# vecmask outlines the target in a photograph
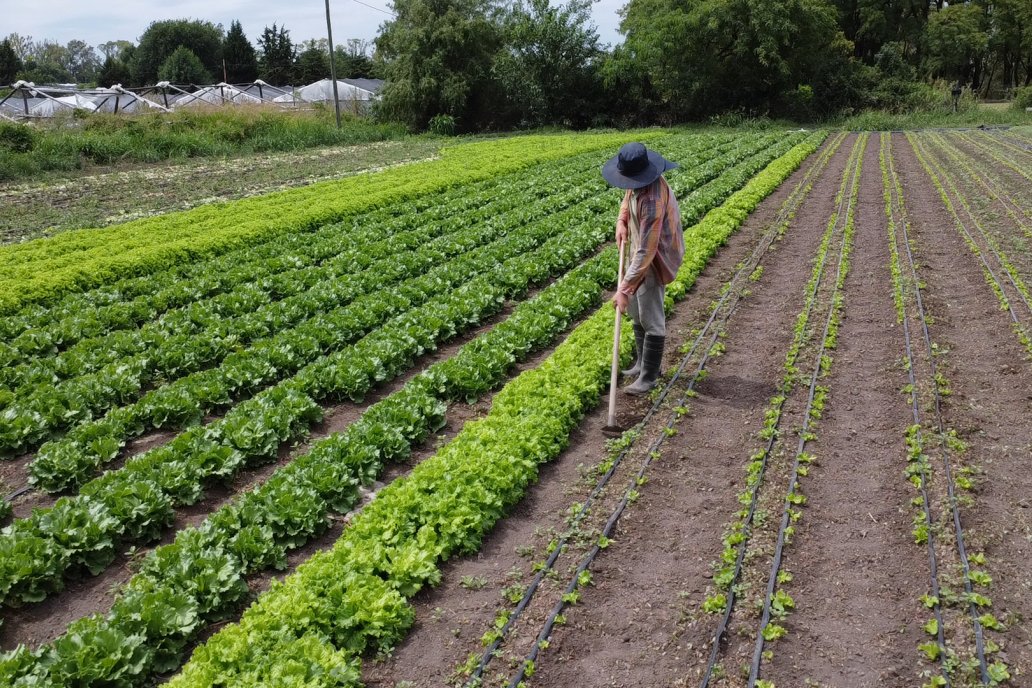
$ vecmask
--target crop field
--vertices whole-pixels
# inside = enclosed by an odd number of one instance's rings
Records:
[[[0,247],[0,686],[372,686],[731,686],[1032,686],[1032,136],[1020,129],[876,133],[650,129],[637,132],[526,136],[448,146],[425,159],[263,194]],[[680,202],[688,252],[667,294],[668,338],[662,383],[649,399],[620,398],[621,438],[604,438],[617,263],[613,226],[620,196],[598,173],[620,144],[637,138],[681,165],[666,175]],[[634,348],[626,326],[621,351],[626,364]]]

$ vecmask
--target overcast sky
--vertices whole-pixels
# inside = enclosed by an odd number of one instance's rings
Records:
[[[112,40],[128,40],[136,42],[149,23],[156,20],[186,18],[210,21],[228,28],[231,21],[239,20],[253,45],[264,28],[275,23],[288,29],[295,44],[310,38],[326,37],[325,4],[320,0],[304,0],[289,2],[276,0],[110,0],[100,4],[78,0],[0,0],[0,38],[14,32],[38,40],[48,39],[64,44],[73,39],[83,40],[93,46]],[[347,38],[374,39],[381,23],[389,18],[387,0],[330,0],[335,44],[343,44]],[[612,44],[619,42],[617,11],[627,0],[596,0],[593,14],[602,42]]]

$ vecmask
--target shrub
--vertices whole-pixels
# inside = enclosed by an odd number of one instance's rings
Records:
[[[35,145],[36,139],[35,134],[29,126],[15,123],[0,123],[0,149],[5,149],[12,152],[19,153],[26,153],[32,151]]]
[[[438,114],[431,118],[428,128],[431,133],[442,136],[454,136],[456,132],[456,121],[453,116],[445,114]]]
[[[1032,86],[1026,86],[1015,90],[1015,95],[1012,106],[1016,109],[1022,111],[1028,108],[1032,108]]]

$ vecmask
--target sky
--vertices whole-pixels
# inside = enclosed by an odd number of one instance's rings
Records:
[[[0,0],[0,38],[15,33],[40,41],[46,39],[64,44],[73,39],[82,40],[93,46],[112,40],[129,40],[135,43],[151,21],[166,19],[200,19],[223,25],[227,30],[231,21],[239,19],[249,40],[254,44],[264,28],[275,23],[288,29],[295,44],[310,38],[326,37],[325,2],[318,0],[304,0],[289,2],[277,0],[107,0],[101,4],[78,0]],[[381,23],[390,18],[388,0],[330,0],[334,43],[340,45],[350,38],[374,39]],[[595,0],[593,16],[602,43],[615,44],[620,42],[617,11],[627,0]]]

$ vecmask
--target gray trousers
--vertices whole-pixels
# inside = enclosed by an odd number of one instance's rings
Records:
[[[646,335],[658,336],[662,337],[666,335],[664,305],[665,287],[657,278],[654,271],[650,269],[646,277],[634,295],[630,296],[627,311],[634,323],[645,330]]]

